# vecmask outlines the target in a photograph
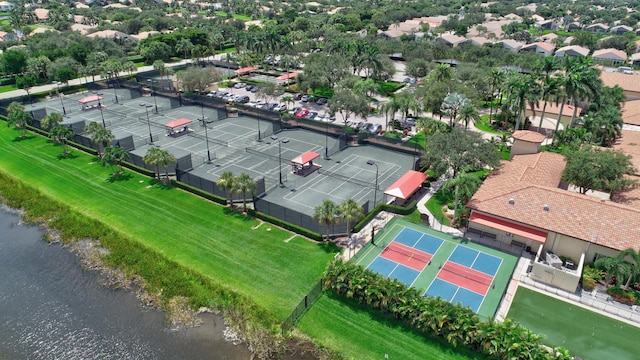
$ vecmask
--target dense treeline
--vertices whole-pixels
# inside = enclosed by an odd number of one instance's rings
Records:
[[[328,266],[324,280],[324,288],[342,297],[348,298],[377,310],[406,324],[419,332],[444,338],[454,347],[464,346],[495,359],[573,359],[567,350],[562,348],[550,349],[542,345],[540,336],[521,326],[507,319],[503,322],[481,320],[473,311],[460,305],[454,305],[439,298],[426,298],[417,290],[393,279],[385,278],[358,265],[336,261]]]

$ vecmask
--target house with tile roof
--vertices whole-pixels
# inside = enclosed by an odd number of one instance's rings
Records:
[[[570,32],[572,32],[577,31],[582,29],[582,25],[578,22],[572,22],[565,26],[565,31]]]
[[[640,66],[640,53],[635,53],[631,55],[630,60],[632,64],[636,66]]]
[[[625,101],[622,108],[622,117],[623,123],[633,125],[640,126],[640,100],[633,100],[629,101]]]
[[[569,57],[577,56],[581,56],[585,57],[589,55],[590,51],[589,49],[581,46],[575,45],[569,45],[556,50],[555,57],[557,58],[561,58],[565,56],[571,56]]]
[[[435,39],[435,41],[442,43],[450,47],[454,47],[469,43],[472,42],[468,39],[456,35],[450,34],[443,34]]]
[[[606,25],[601,23],[597,23],[585,27],[584,30],[588,32],[598,32],[605,33],[609,31],[609,26]]]
[[[610,65],[618,65],[626,63],[627,59],[627,55],[624,51],[613,48],[608,48],[604,49],[595,50],[592,57],[596,63],[600,63]]]
[[[609,29],[609,33],[616,35],[623,35],[628,32],[633,32],[633,28],[626,25],[616,25],[618,26],[614,26]]]
[[[546,152],[534,154],[515,155],[511,161],[503,161],[500,167],[492,172],[467,205],[471,212],[467,232],[471,237],[480,236],[494,242],[495,247],[514,246],[536,254],[530,277],[569,291],[575,291],[584,262],[592,262],[599,256],[614,257],[620,251],[629,248],[640,250],[640,210],[624,205],[567,190],[569,186],[560,180],[566,161],[562,155]],[[574,273],[563,266],[549,262],[550,254],[572,258],[577,266]]]
[[[621,87],[623,90],[627,101],[634,100],[640,100],[640,75],[631,74],[627,74],[619,72],[605,71],[601,71],[600,77],[602,81],[605,86],[613,87],[617,85]]]
[[[506,39],[498,42],[496,43],[498,44],[502,44],[503,48],[510,51],[514,52],[518,52],[524,45],[525,47],[525,43],[521,42],[511,39]]]
[[[526,51],[537,53],[535,54],[540,54],[544,56],[552,56],[555,49],[555,45],[545,42],[536,42],[534,43],[528,44],[521,47],[520,52],[528,52]]]

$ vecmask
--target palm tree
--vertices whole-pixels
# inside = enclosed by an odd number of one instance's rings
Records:
[[[175,48],[176,51],[184,54],[184,58],[187,59],[187,55],[190,53],[194,46],[192,42],[189,39],[183,38],[176,43]]]
[[[476,107],[472,103],[468,103],[459,111],[458,117],[454,120],[457,122],[462,121],[465,125],[465,130],[467,129],[470,121],[476,122],[480,120],[480,115]]]
[[[160,60],[157,60],[153,62],[153,69],[158,72],[161,76],[168,75],[167,68],[165,65],[164,61]]]
[[[292,105],[295,104],[295,100],[292,96],[288,95],[281,97],[281,102],[285,103],[287,106],[287,108],[290,103]]]
[[[618,283],[620,278],[624,277],[625,274],[628,274],[628,270],[629,264],[623,261],[616,257],[608,257],[602,256],[597,259],[594,264],[594,267],[605,272],[606,276],[605,280],[606,284],[609,284],[615,275]]]
[[[453,120],[457,118],[458,112],[464,107],[471,102],[464,94],[457,93],[450,93],[445,97],[441,107],[441,111],[449,117],[449,126],[452,127],[454,126]]]
[[[155,147],[152,147],[148,149],[143,158],[144,163],[148,165],[155,166],[156,170],[157,179],[160,181],[160,156],[159,152],[163,150],[160,149]]]
[[[30,114],[29,114],[24,110],[24,106],[18,102],[11,102],[7,109],[8,114],[7,118],[8,122],[8,126],[13,126],[18,130],[20,134],[19,138],[25,138],[27,135],[27,127],[32,118]]]
[[[491,99],[490,108],[489,121],[491,121],[493,116],[493,112],[495,95],[496,90],[498,89],[503,82],[505,77],[505,73],[502,69],[494,67],[491,70],[487,78],[488,81],[491,88]]]
[[[107,129],[100,125],[96,122],[92,122],[85,128],[85,133],[90,136],[93,143],[98,145],[98,152],[99,158],[102,158],[105,149],[115,138],[111,131],[112,130]],[[102,146],[102,152],[100,152],[100,146]]]
[[[118,146],[108,146],[105,150],[105,152],[101,160],[101,164],[111,166],[114,170],[113,177],[119,177],[123,169],[122,166],[122,162],[128,158],[129,154],[122,148]]]
[[[330,226],[335,223],[338,213],[339,209],[337,205],[333,201],[326,199],[318,206],[314,210],[314,214],[311,216],[315,219],[321,224],[325,224],[327,228],[326,239],[329,239]]]
[[[453,188],[455,196],[454,209],[454,222],[457,218],[457,211],[460,199],[468,200],[478,189],[482,183],[478,176],[470,173],[462,172],[457,176],[444,184],[444,188]]]
[[[46,130],[50,130],[61,124],[63,122],[63,118],[61,114],[59,113],[54,112],[50,114],[49,114],[42,119],[41,125],[42,129]]]
[[[351,235],[351,223],[360,220],[364,215],[363,208],[354,200],[350,198],[346,200],[340,205],[339,209],[339,213],[342,219],[346,220],[347,226],[347,234],[350,239]]]
[[[632,248],[624,250],[619,253],[616,258],[619,261],[625,262],[629,264],[628,275],[627,280],[624,287],[628,289],[631,283],[632,279],[640,274],[640,255]]]
[[[67,142],[73,138],[74,134],[73,130],[69,128],[65,127],[61,125],[58,125],[51,129],[50,135],[53,140],[63,146],[62,156],[66,156],[69,152],[67,150]]]
[[[439,133],[443,133],[451,131],[447,124],[441,121],[435,119],[427,118],[419,118],[416,125],[417,132],[423,131],[427,137],[434,134]]]
[[[226,171],[228,172],[223,172],[217,181],[216,184],[224,190],[226,190],[228,195],[228,201],[230,206],[232,206],[233,202],[232,194],[236,186],[237,178],[232,172]]]
[[[235,189],[237,193],[241,193],[243,196],[243,204],[244,212],[248,211],[247,210],[246,199],[246,194],[250,192],[252,196],[255,193],[257,185],[254,179],[249,175],[243,172],[237,179],[235,185]]]
[[[539,122],[538,131],[541,132],[542,127],[545,116],[548,103],[554,99],[557,106],[559,100],[558,96],[560,92],[560,83],[557,78],[551,78],[542,85],[541,92],[541,99],[544,103]]]
[[[453,70],[449,64],[442,63],[437,65],[435,69],[433,71],[431,76],[438,82],[442,82],[449,83],[452,78],[454,73]]]

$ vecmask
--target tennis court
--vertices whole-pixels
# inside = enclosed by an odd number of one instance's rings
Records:
[[[437,232],[427,227],[411,223],[400,218],[393,218],[376,237],[374,246],[369,242],[357,255],[354,261],[386,277],[392,278],[421,290],[425,296],[438,297],[454,303],[459,303],[484,317],[493,317],[513,271],[517,260],[514,256],[470,242],[464,239]]]

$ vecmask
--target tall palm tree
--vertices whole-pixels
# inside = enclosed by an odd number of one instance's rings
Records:
[[[432,73],[433,79],[439,82],[449,83],[451,79],[452,79],[454,74],[453,70],[449,64],[441,63],[436,66]]]
[[[243,208],[245,213],[247,211],[246,198],[247,193],[254,194],[256,190],[257,185],[254,179],[249,175],[245,173],[241,173],[237,180],[235,184],[235,189],[237,193],[241,193],[243,196]]]
[[[416,128],[418,132],[423,131],[427,137],[434,134],[439,133],[443,133],[451,131],[447,124],[441,121],[435,119],[427,118],[421,118],[417,120]]]
[[[236,186],[237,178],[232,172],[226,171],[228,172],[223,172],[216,182],[216,186],[217,185],[227,192],[227,197],[229,206],[232,206],[233,200],[232,194]]]
[[[351,223],[360,220],[364,215],[363,208],[354,200],[351,198],[346,200],[340,205],[339,209],[339,213],[342,219],[346,221],[347,225],[347,234],[350,239],[351,235]]]
[[[483,182],[475,175],[470,173],[462,172],[457,176],[444,184],[444,188],[453,188],[455,196],[454,209],[454,220],[457,219],[457,212],[460,199],[468,200],[478,189]]]
[[[99,158],[102,158],[105,148],[116,138],[110,130],[105,128],[96,122],[92,122],[85,128],[85,133],[91,137],[91,141],[98,146],[98,152]],[[100,151],[100,146],[102,147],[102,151]]]
[[[330,226],[336,222],[337,217],[339,209],[337,205],[333,201],[326,199],[318,206],[314,210],[314,214],[311,216],[315,219],[321,224],[325,224],[327,228],[326,237],[327,241],[329,238]]]
[[[187,59],[188,57],[187,55],[190,53],[194,46],[192,42],[189,39],[183,38],[179,40],[178,41],[175,46],[175,51],[179,52],[184,54],[184,58]]]
[[[292,96],[288,95],[281,97],[281,102],[285,103],[288,106],[290,103],[291,105],[295,104],[295,100]]]
[[[53,140],[63,146],[63,150],[62,155],[65,156],[69,153],[67,150],[67,142],[73,138],[74,134],[73,130],[61,125],[57,125],[51,129],[50,135]]]
[[[455,118],[456,122],[462,121],[465,126],[465,130],[467,129],[470,121],[478,122],[480,119],[480,115],[476,107],[472,103],[468,103],[461,109],[456,120]]]
[[[541,100],[544,102],[540,117],[540,123],[539,121],[538,131],[541,132],[542,127],[546,112],[546,109],[549,102],[554,102],[557,107],[559,100],[560,86],[560,82],[555,78],[550,78],[549,80],[542,84],[541,93]]]
[[[52,112],[54,113],[48,114],[42,119],[41,125],[42,129],[46,130],[50,130],[61,124],[63,122],[63,118],[61,114],[56,112]]]
[[[495,96],[495,92],[499,89],[502,83],[504,82],[505,74],[504,70],[499,68],[493,67],[490,71],[488,75],[487,80],[489,83],[491,90],[491,99],[490,108],[489,121],[491,121],[493,117],[493,112]]]
[[[160,153],[161,149],[154,147],[150,147],[145,154],[143,158],[144,163],[148,165],[155,166],[156,170],[155,172],[158,180],[159,181],[161,180],[160,173]]]
[[[117,177],[121,175],[123,169],[122,166],[122,162],[128,158],[129,154],[122,148],[118,146],[108,146],[105,150],[105,152],[101,160],[101,164],[111,166],[114,171],[113,176]]]

